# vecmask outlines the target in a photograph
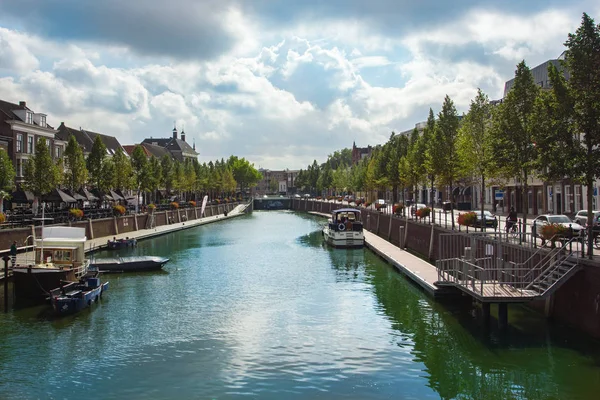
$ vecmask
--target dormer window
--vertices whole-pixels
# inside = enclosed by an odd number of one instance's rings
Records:
[[[46,127],[46,116],[42,115],[40,121],[40,126],[42,127]]]
[[[26,118],[25,122],[28,124],[33,124],[33,113],[29,111],[26,111]]]

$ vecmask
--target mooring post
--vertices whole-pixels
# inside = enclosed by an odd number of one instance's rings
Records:
[[[3,280],[4,284],[4,306],[5,312],[8,312],[8,267],[10,258],[7,254],[3,257],[4,263],[4,276]]]

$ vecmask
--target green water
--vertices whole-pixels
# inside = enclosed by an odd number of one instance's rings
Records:
[[[368,250],[334,250],[323,246],[320,230],[322,220],[300,214],[269,211],[200,227],[140,242],[137,249],[120,253],[161,255],[171,259],[162,273],[106,275],[111,289],[99,304],[80,314],[59,320],[49,318],[43,306],[0,314],[0,399],[121,399],[225,399],[242,398],[271,399],[438,399],[595,399],[600,397],[600,345],[564,328],[549,326],[537,315],[518,307],[509,308],[511,328],[506,333],[483,329],[476,312],[466,304],[441,304],[433,301]]]

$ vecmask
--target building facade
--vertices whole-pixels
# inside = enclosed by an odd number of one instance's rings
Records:
[[[178,138],[178,132],[176,127],[174,127],[172,133],[172,137],[168,138],[147,138],[142,141],[142,144],[147,144],[164,148],[171,154],[173,158],[181,162],[187,159],[196,160],[199,154],[196,150],[195,145],[191,146],[186,142],[186,136],[183,129],[181,133],[181,139]]]
[[[13,162],[16,174],[15,182],[18,188],[23,181],[24,164],[35,154],[36,145],[41,138],[45,138],[53,159],[61,158],[67,143],[56,136],[57,131],[46,122],[47,115],[43,113],[36,113],[28,107],[25,101],[22,101],[17,104],[0,100],[0,147],[4,148]]]

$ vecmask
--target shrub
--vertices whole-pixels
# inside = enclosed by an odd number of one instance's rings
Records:
[[[174,209],[178,209],[179,207],[179,203],[174,201],[170,203],[171,208]]]
[[[126,211],[125,207],[121,205],[117,205],[113,207],[113,213],[118,216],[124,215]]]
[[[188,204],[193,207],[196,207],[196,202],[194,201],[188,201]]]
[[[542,227],[540,233],[542,238],[546,240],[551,240],[554,236],[563,237],[568,235],[568,228],[560,224],[548,224],[543,226]]]
[[[458,223],[459,225],[468,226],[475,226],[477,222],[477,214],[474,212],[466,212],[468,213],[463,213],[458,216]]]
[[[76,208],[71,208],[69,211],[72,216],[76,218],[81,218],[85,215],[84,214],[83,210]]]
[[[4,223],[6,220],[6,215],[4,213],[0,212],[0,223]]]
[[[155,209],[156,207],[156,205],[152,203],[148,204],[147,208],[151,210]]]
[[[421,219],[425,218],[429,216],[431,212],[431,209],[427,207],[423,207],[425,208],[421,208],[416,211],[416,216]]]
[[[404,209],[404,204],[402,203],[396,203],[393,207],[393,213],[398,215],[402,214],[402,213]]]

